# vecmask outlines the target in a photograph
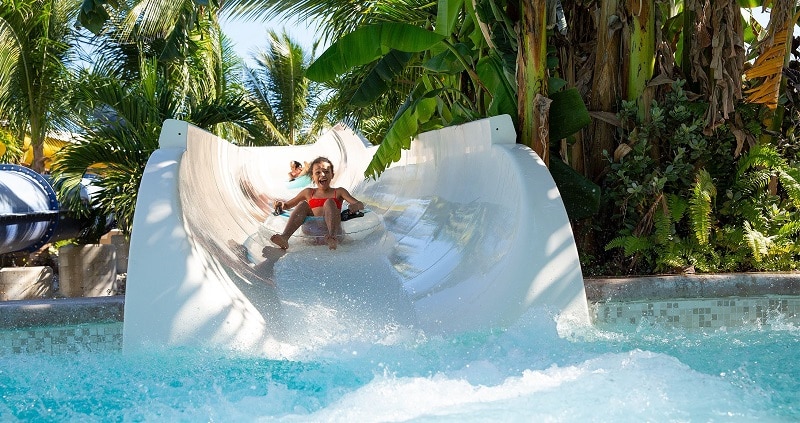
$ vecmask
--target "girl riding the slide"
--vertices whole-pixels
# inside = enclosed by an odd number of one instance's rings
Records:
[[[284,209],[293,209],[282,233],[273,235],[269,240],[282,249],[288,249],[288,240],[297,229],[301,227],[307,217],[322,217],[324,221],[324,239],[330,250],[335,250],[343,235],[341,225],[341,210],[343,201],[347,201],[349,205],[348,209],[350,213],[356,213],[364,209],[364,204],[352,196],[346,189],[331,187],[331,182],[334,176],[334,167],[331,161],[324,157],[319,157],[311,162],[310,167],[311,177],[315,187],[303,189],[293,199],[286,201],[275,201],[274,208],[279,213]]]

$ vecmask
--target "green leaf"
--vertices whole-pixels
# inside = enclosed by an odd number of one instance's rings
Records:
[[[437,9],[436,32],[444,36],[448,36],[452,33],[459,16],[459,13],[465,0],[439,0]]]
[[[579,220],[594,215],[599,210],[600,202],[600,187],[592,182],[569,166],[561,160],[551,160],[549,169],[559,191],[567,213],[570,220]]]
[[[763,4],[763,0],[738,0],[738,3],[741,8],[746,8],[750,9],[758,7],[761,7]]]
[[[673,16],[668,18],[662,27],[662,32],[666,40],[675,40],[681,38],[680,35],[683,30],[684,18],[684,12],[680,12]]]
[[[415,26],[402,23],[383,23],[363,27],[346,35],[339,40],[335,42],[312,63],[307,70],[306,77],[317,82],[324,82],[329,81],[355,67],[369,63],[383,56],[393,49],[405,52],[419,52],[427,50],[444,39],[443,35]]]
[[[390,164],[399,160],[401,155],[401,150],[410,148],[412,137],[418,135],[420,124],[428,122],[436,109],[437,97],[440,90],[435,90],[424,94],[421,98],[405,103],[399,112],[365,171],[365,177],[375,178],[387,168]]]
[[[110,16],[103,5],[106,1],[96,0],[85,0],[81,6],[78,21],[88,30],[95,34],[99,34],[101,31],[104,25],[110,18]]]
[[[553,96],[551,95],[561,90],[568,83],[563,79],[555,77],[548,77],[548,96]]]
[[[551,94],[552,101],[549,114],[550,122],[550,130],[549,135],[551,144],[576,133],[591,123],[591,119],[580,95],[576,88],[572,88],[567,90]]]
[[[424,68],[433,72],[455,74],[464,70],[464,66],[450,49],[444,49],[441,53],[437,54],[423,64],[423,68]],[[473,53],[468,46],[462,43],[458,43],[453,46],[460,55],[468,60],[472,58]]]
[[[609,251],[615,248],[622,248],[625,256],[629,257],[641,252],[647,251],[651,246],[651,242],[645,237],[640,237],[629,235],[625,236],[620,236],[615,238],[605,246],[605,250]]]
[[[711,219],[712,207],[711,203],[712,198],[716,197],[716,188],[713,184],[712,176],[702,167],[698,172],[696,178],[696,182],[693,188],[690,200],[689,214],[694,235],[700,245],[708,245],[712,225]]]
[[[517,101],[516,88],[505,74],[502,62],[494,54],[483,58],[479,61],[476,71],[481,81],[492,95],[492,99],[487,112],[488,115],[493,116],[504,114],[508,114],[513,117],[517,117]]]
[[[387,55],[383,57],[369,73],[351,98],[350,103],[355,106],[366,106],[371,104],[392,86],[391,81],[398,75],[402,74],[412,57],[411,53],[402,52],[395,50],[391,50]]]

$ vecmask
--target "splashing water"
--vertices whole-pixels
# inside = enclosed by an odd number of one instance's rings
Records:
[[[558,337],[553,321],[544,312],[531,311],[510,329],[470,333],[449,337],[430,337],[396,325],[385,330],[385,337],[377,342],[342,341],[293,360],[278,360],[219,351],[179,348],[129,354],[88,352],[57,355],[5,355],[0,372],[0,421],[34,421],[335,421],[546,421],[550,422],[599,421],[630,422],[653,421],[797,421],[800,415],[800,330],[792,325],[774,321],[770,329],[750,327],[704,332],[640,326],[629,334],[589,328],[568,328],[569,337]]]

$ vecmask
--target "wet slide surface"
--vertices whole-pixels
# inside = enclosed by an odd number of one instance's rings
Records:
[[[364,180],[363,173],[376,149],[347,128],[338,126],[309,146],[241,148],[181,121],[165,121],[158,149],[151,157],[142,180],[131,239],[123,341],[126,352],[145,346],[189,345],[228,348],[280,358],[298,357],[324,346],[352,341],[389,342],[392,338],[476,330],[509,325],[530,307],[545,307],[557,316],[589,323],[588,311],[577,252],[569,223],[557,190],[545,166],[529,148],[514,143],[514,129],[507,115],[422,134],[407,152],[377,180]],[[267,241],[275,225],[271,207],[275,199],[291,199],[303,186],[288,181],[289,161],[309,162],[319,155],[330,158],[335,168],[334,186],[345,187],[369,209],[367,216],[344,223],[363,227],[332,251],[297,232],[286,252]]]

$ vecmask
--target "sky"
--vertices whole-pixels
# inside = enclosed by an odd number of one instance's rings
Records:
[[[220,19],[220,24],[223,31],[235,43],[235,50],[240,57],[247,60],[258,49],[265,49],[267,45],[267,32],[271,29],[279,33],[285,28],[291,38],[310,53],[315,39],[316,26],[306,22],[281,22],[277,20],[273,20],[266,22],[247,22],[240,20],[232,20],[225,17]],[[318,55],[323,51],[320,47],[316,54]]]
[[[224,32],[233,40],[237,54],[244,59],[249,60],[250,55],[258,48],[267,48],[267,31],[272,28],[278,32],[285,28],[292,39],[299,43],[303,48],[310,52],[315,39],[316,26],[308,22],[298,22],[291,20],[284,22],[277,20],[272,20],[264,23],[260,22],[247,22],[240,20],[233,20],[223,17],[221,21],[221,26]],[[769,17],[767,13],[762,13],[759,7],[751,10],[755,18],[763,25],[767,24]],[[321,46],[316,52],[318,56],[324,50]]]
[[[258,48],[263,49],[267,47],[267,30],[272,29],[279,33],[285,28],[292,39],[300,44],[306,51],[310,52],[316,39],[315,35],[316,27],[312,22],[299,22],[290,19],[287,23],[279,20],[273,20],[265,22],[248,22],[240,20],[232,20],[226,17],[222,17],[220,22],[223,30],[232,40],[235,45],[235,50],[240,57],[251,63],[250,57]],[[750,10],[755,19],[764,26],[768,23],[769,14],[761,11],[761,6]],[[316,57],[325,50],[322,45],[316,52]],[[800,35],[795,27],[795,36]],[[743,9],[743,13],[747,15],[747,10]]]

